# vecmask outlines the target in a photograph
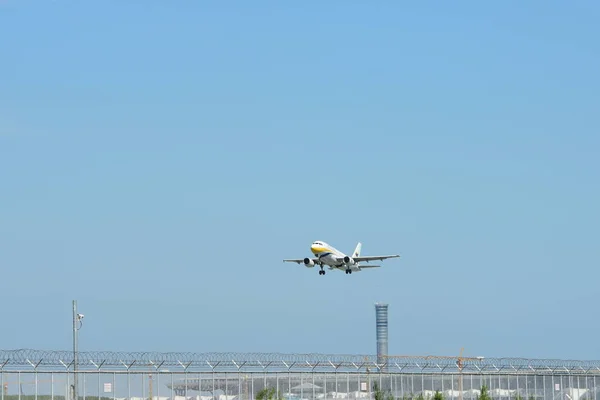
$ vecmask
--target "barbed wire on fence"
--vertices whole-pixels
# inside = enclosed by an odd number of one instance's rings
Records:
[[[387,372],[478,373],[535,373],[600,374],[600,361],[545,359],[465,357],[461,359],[462,369],[459,370],[458,357],[428,356],[388,356],[384,358],[385,363],[378,362],[377,355],[327,354],[249,353],[133,352],[86,351],[77,353],[78,371],[92,370],[119,371],[208,372],[377,372],[383,370]],[[74,353],[70,351],[52,351],[29,349],[18,349],[14,350],[0,350],[0,370],[18,369],[70,371],[73,367]]]

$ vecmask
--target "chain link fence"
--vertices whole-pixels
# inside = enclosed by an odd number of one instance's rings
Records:
[[[221,353],[200,354],[186,353],[78,353],[77,372],[77,400],[254,400],[262,389],[274,388],[283,400],[373,399],[378,400],[431,400],[436,393],[445,400],[477,400],[484,385],[493,400],[600,400],[600,362],[584,361],[508,359],[461,359],[460,363],[453,357],[389,357],[384,365],[378,364],[375,356],[340,355],[243,354]],[[0,400],[74,400],[75,357],[69,352],[46,352],[31,350],[0,351],[0,384],[2,388]]]

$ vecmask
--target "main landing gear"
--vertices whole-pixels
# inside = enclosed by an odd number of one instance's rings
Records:
[[[345,273],[348,274],[352,274],[352,270],[348,268],[348,269],[345,270]]]
[[[324,270],[322,264],[319,271],[319,275],[325,275],[326,271]]]

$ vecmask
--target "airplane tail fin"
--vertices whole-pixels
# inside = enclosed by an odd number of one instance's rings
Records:
[[[359,257],[361,252],[361,248],[362,246],[360,242],[359,242],[356,247],[352,256],[353,257]]]

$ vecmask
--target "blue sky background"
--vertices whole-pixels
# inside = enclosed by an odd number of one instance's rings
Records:
[[[0,6],[0,287],[1,315],[0,348],[70,349],[71,343],[71,300],[76,298],[85,317],[79,350],[376,353],[374,302],[390,302],[390,354],[456,355],[463,346],[467,355],[600,359],[597,336],[600,175],[600,53],[597,2],[357,2],[160,2],[156,1],[52,2],[3,0]],[[352,275],[331,271],[326,276],[281,259],[308,256],[310,243],[320,238],[349,253],[362,240],[364,254],[403,254],[380,269]]]

